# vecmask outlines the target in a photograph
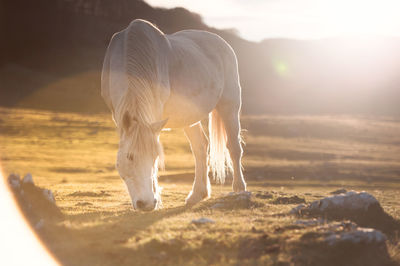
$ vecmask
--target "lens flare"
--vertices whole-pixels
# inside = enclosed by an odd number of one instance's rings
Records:
[[[274,67],[275,71],[281,76],[283,76],[287,75],[288,71],[288,66],[285,62],[281,61],[277,61],[276,63],[275,61]]]
[[[0,166],[0,209],[2,213],[0,221],[0,251],[1,253],[0,264],[5,265],[59,265],[51,256],[43,246],[35,235],[30,229],[28,224],[22,214],[18,210],[12,194],[8,188]]]

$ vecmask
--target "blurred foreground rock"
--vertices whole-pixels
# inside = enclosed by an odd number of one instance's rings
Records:
[[[11,189],[18,204],[21,210],[33,227],[39,230],[44,226],[46,220],[57,220],[62,218],[63,216],[60,210],[56,204],[54,195],[52,191],[48,189],[44,189],[37,186],[34,183],[32,175],[29,173],[21,180],[19,174],[11,174],[8,178],[8,184]]]

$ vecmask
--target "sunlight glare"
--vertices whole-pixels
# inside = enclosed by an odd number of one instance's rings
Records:
[[[169,1],[159,0],[146,0],[149,4],[168,8],[183,7],[193,12],[199,13],[203,18],[204,22],[210,26],[222,29],[227,28],[234,28],[238,30],[240,36],[249,40],[258,41],[268,38],[281,38],[314,39],[346,35],[393,36],[400,36],[400,17],[397,13],[400,9],[400,1],[396,0],[300,0],[296,1],[288,0],[273,1],[241,0],[232,1],[226,0],[205,0],[201,1],[191,0],[173,0]]]
[[[288,68],[287,64],[285,62],[281,61],[277,61],[274,65],[274,67],[277,73],[281,76],[283,76],[287,74]]]
[[[2,169],[0,167],[0,209],[2,213],[0,221],[0,233],[1,237],[0,242],[0,251],[1,255],[0,262],[1,265],[57,265],[57,264],[41,244],[38,239],[30,229],[26,221],[18,210],[11,193],[8,188],[2,173]]]

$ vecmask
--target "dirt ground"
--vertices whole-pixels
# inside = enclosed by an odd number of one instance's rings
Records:
[[[244,159],[245,175],[252,195],[244,197],[228,194],[231,190],[229,181],[224,185],[213,184],[211,198],[191,208],[185,208],[184,202],[193,181],[194,162],[183,132],[176,130],[163,132],[161,137],[166,155],[166,170],[160,173],[160,184],[162,188],[163,209],[149,213],[133,212],[127,192],[114,167],[118,145],[117,135],[109,115],[85,115],[32,110],[0,108],[0,157],[4,176],[17,172],[23,177],[27,172],[31,173],[36,186],[53,191],[60,216],[25,210],[34,229],[62,265],[320,265],[400,265],[400,247],[397,228],[385,231],[387,239],[383,245],[358,244],[328,245],[320,228],[339,222],[321,217],[300,217],[290,214],[291,209],[302,203],[308,203],[330,195],[332,191],[343,188],[347,190],[366,191],[378,199],[385,212],[396,220],[400,219],[400,120],[384,117],[310,116],[283,116],[243,117],[244,135],[246,143]],[[197,224],[191,220],[208,217],[211,223]]]

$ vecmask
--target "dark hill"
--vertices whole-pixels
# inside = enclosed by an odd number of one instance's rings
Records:
[[[182,8],[166,9],[154,8],[139,0],[4,0],[0,2],[1,36],[0,48],[3,53],[0,59],[0,105],[50,109],[61,111],[92,112],[108,112],[99,94],[100,82],[100,72],[106,46],[113,33],[125,27],[132,19],[139,18],[151,21],[167,34],[186,29],[201,29],[218,33],[231,44],[238,56],[243,92],[243,113],[340,113],[386,115],[400,115],[400,109],[400,79],[398,73],[400,69],[400,42],[394,39],[332,39],[308,41],[277,39],[266,40],[260,43],[249,42],[237,36],[230,30],[219,30],[205,25],[199,15]]]

